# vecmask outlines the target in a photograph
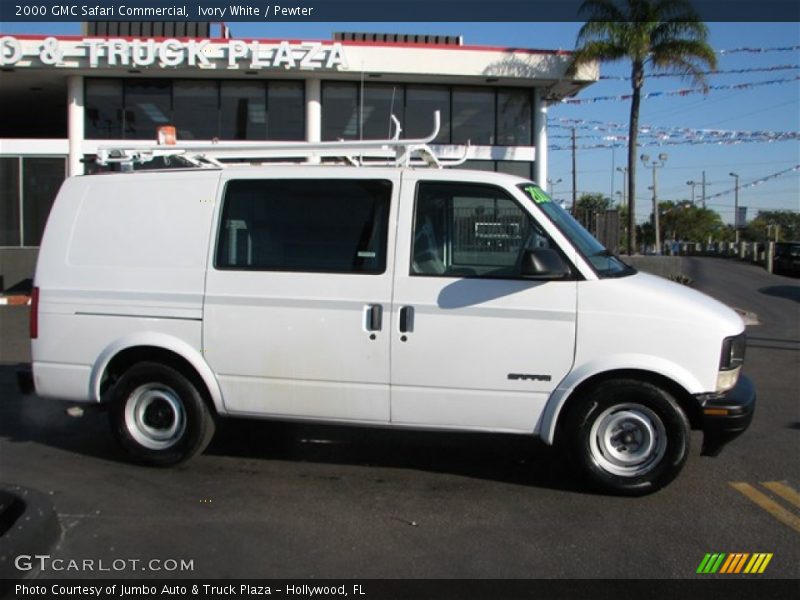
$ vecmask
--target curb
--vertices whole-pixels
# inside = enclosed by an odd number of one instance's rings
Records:
[[[39,491],[15,485],[0,483],[0,580],[21,579],[29,573],[17,571],[14,563],[15,558],[20,555],[46,554],[59,538],[61,533],[60,523],[49,496]],[[0,581],[0,598],[5,594],[4,582]]]

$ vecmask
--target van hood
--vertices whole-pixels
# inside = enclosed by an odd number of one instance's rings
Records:
[[[615,307],[607,307],[610,312],[618,313],[623,312],[631,316],[646,316],[664,321],[679,323],[683,327],[690,325],[704,328],[706,330],[716,329],[722,337],[740,334],[745,326],[742,317],[735,311],[721,302],[705,294],[691,288],[651,274],[639,272],[634,275],[617,279],[605,279],[604,282],[613,282],[617,288],[612,296]]]

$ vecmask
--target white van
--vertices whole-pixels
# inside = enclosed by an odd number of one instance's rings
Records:
[[[388,427],[528,434],[566,449],[593,483],[612,493],[643,494],[664,486],[678,474],[688,455],[691,428],[704,430],[704,453],[713,454],[748,427],[756,403],[753,387],[741,374],[745,343],[743,320],[732,310],[693,289],[633,270],[608,252],[532,181],[498,173],[418,167],[405,154],[421,149],[396,142],[408,166],[280,165],[224,164],[204,153],[190,168],[100,174],[68,178],[59,192],[46,227],[37,266],[31,318],[33,382],[39,396],[108,405],[114,434],[135,459],[155,465],[175,465],[203,451],[212,437],[217,417],[252,417]],[[335,142],[306,147],[312,156],[328,156]],[[122,156],[151,157],[155,152],[136,151]]]

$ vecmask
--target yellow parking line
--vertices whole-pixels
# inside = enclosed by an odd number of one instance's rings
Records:
[[[774,517],[776,519],[800,533],[800,517],[798,517],[752,486],[744,482],[730,482],[731,486]]]
[[[800,494],[790,486],[782,482],[776,481],[769,482],[762,482],[762,485],[783,499],[797,507],[800,508]]]

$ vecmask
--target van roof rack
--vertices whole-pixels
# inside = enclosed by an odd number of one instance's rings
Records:
[[[236,160],[249,162],[290,160],[295,159],[311,159],[316,162],[324,158],[334,158],[354,166],[426,166],[438,168],[463,164],[467,158],[469,145],[465,145],[462,157],[440,159],[429,145],[438,135],[440,128],[440,111],[434,111],[434,130],[426,138],[412,139],[400,139],[401,128],[396,116],[391,116],[395,131],[393,138],[382,140],[347,140],[320,142],[308,142],[222,143],[200,144],[183,143],[171,145],[136,144],[129,146],[98,146],[96,163],[105,166],[115,164],[131,166],[149,162],[157,158],[179,157],[194,167],[223,168]]]

